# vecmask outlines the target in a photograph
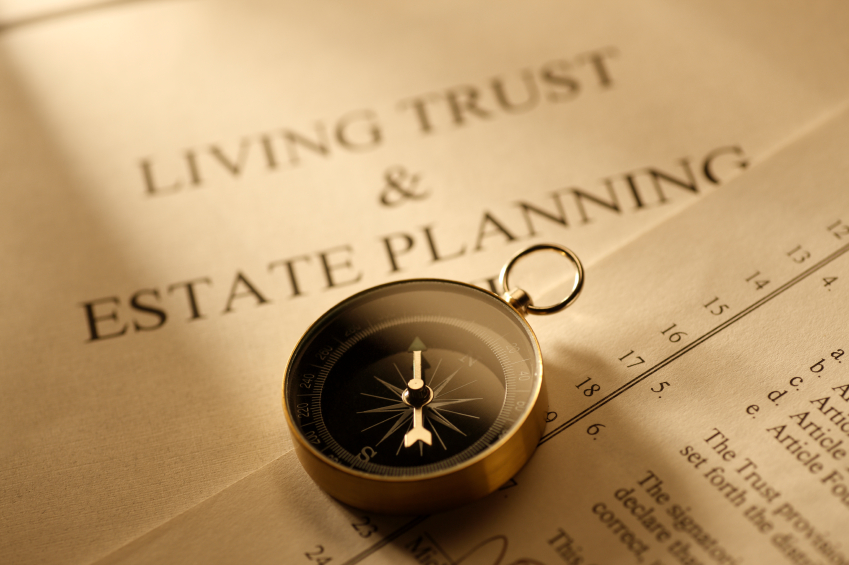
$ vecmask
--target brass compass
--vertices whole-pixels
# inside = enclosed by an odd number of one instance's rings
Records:
[[[380,513],[409,514],[433,512],[465,503],[489,494],[510,479],[530,458],[544,429],[547,406],[541,354],[537,340],[524,315],[528,313],[546,314],[561,310],[578,298],[585,277],[578,257],[566,248],[547,244],[526,248],[503,267],[500,282],[506,293],[501,297],[471,285],[447,280],[419,279],[395,282],[370,288],[341,302],[318,319],[300,340],[289,360],[283,384],[283,405],[298,457],[309,475],[333,497],[359,508]],[[554,250],[570,260],[577,270],[570,295],[551,307],[536,307],[522,289],[509,290],[508,273],[519,258],[539,250]]]

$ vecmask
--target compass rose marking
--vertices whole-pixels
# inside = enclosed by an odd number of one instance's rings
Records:
[[[437,397],[450,380],[460,371],[459,367],[456,371],[444,379],[438,386],[433,389],[434,397]]]
[[[431,424],[431,428],[442,446],[444,450],[448,450],[447,449],[436,428],[436,426],[432,425]],[[430,418],[426,416],[426,420],[430,421]]]
[[[362,411],[356,413],[368,413],[391,412],[405,412],[408,407],[404,404],[399,402],[395,404],[385,406],[373,409]]]
[[[379,425],[395,418],[398,418],[399,414],[394,414],[396,415],[391,416],[388,418],[361,430],[361,432],[364,432],[370,429]]]
[[[362,395],[389,401],[392,402],[396,402],[396,399],[389,398],[375,395],[367,393],[359,393]]]
[[[400,452],[402,447],[404,447],[406,432],[405,434],[402,438],[401,442],[396,453],[396,457]],[[412,427],[412,422],[411,422],[407,429],[408,432],[411,427]]]
[[[399,376],[404,384],[404,385],[406,389],[407,382],[397,365],[396,363],[393,363],[393,365],[396,369],[397,373],[398,371]]]
[[[399,415],[397,420],[376,445],[379,445],[397,430],[405,423],[412,419],[412,412],[406,412]]]
[[[438,409],[448,405],[471,401],[474,400],[481,400],[481,398],[470,398],[466,399],[445,399],[440,401],[432,402],[430,408],[434,409]]]
[[[404,402],[398,402],[393,398],[366,393],[359,394],[388,402],[391,404],[357,413],[395,413],[388,417],[364,428],[363,432],[389,422],[393,421],[390,427],[376,445],[380,444],[406,425],[407,429],[395,455],[400,454],[401,449],[408,443],[419,443],[418,439],[407,442],[407,436],[412,428],[427,430],[431,429],[444,450],[448,449],[436,428],[436,422],[463,435],[467,435],[447,418],[447,413],[470,418],[481,419],[477,416],[445,408],[449,406],[482,398],[443,398],[435,401],[437,396],[446,396],[478,380],[467,382],[446,391],[447,386],[459,372],[459,367],[432,389],[432,401],[419,409],[422,421],[414,427],[416,409],[408,410],[411,406]],[[392,363],[406,387],[400,388],[374,375],[374,378],[396,396],[403,399],[404,391],[410,387],[397,363]],[[424,376],[420,370],[416,371],[422,350],[427,349],[419,338],[415,338],[409,349],[414,355],[414,380],[417,376],[424,385]],[[429,378],[433,382],[443,359],[441,357]],[[423,445],[419,445],[420,455],[423,455]]]
[[[435,369],[433,371],[431,377],[431,384],[435,378],[437,372],[441,364],[442,358],[440,358]],[[425,380],[425,384],[427,384],[426,382]]]
[[[393,385],[392,385],[376,376],[373,377],[385,386],[394,393],[397,394],[400,399],[403,389],[401,389]],[[396,368],[397,370],[397,365]],[[400,370],[399,373],[400,375]]]
[[[481,419],[477,416],[476,416],[459,412],[443,408],[442,411],[450,413],[468,417],[476,419]]]
[[[464,433],[449,421],[436,409],[432,409],[431,414],[434,421],[442,424],[459,433],[464,436],[467,435]]]
[[[445,392],[446,395],[472,383],[477,382],[477,378],[476,380],[468,382],[455,388]]]

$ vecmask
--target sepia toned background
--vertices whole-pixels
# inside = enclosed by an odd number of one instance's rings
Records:
[[[269,474],[290,450],[278,394],[286,359],[305,328],[331,305],[359,290],[385,281],[422,276],[451,278],[486,285],[507,258],[530,242],[551,241],[572,247],[587,263],[590,286],[594,265],[663,221],[728,189],[783,148],[836,115],[848,95],[846,9],[840,2],[700,2],[314,3],[151,0],[134,2],[4,2],[0,8],[0,295],[0,419],[0,561],[89,563],[108,555],[257,471]],[[294,462],[272,479],[302,493],[307,480]],[[307,564],[306,551],[284,536],[280,541]],[[643,251],[649,259],[664,255],[662,242]],[[552,333],[551,355],[564,347]],[[285,511],[297,523],[306,513]],[[583,543],[603,547],[605,537]]]

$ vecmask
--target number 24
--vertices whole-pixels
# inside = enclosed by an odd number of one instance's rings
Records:
[[[317,550],[310,552],[306,552],[305,555],[309,560],[317,563],[317,565],[325,565],[333,559],[330,557],[318,557],[326,551],[322,545],[316,545]]]

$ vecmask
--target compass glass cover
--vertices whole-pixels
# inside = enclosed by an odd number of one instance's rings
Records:
[[[433,279],[393,283],[369,289],[335,306],[313,325],[298,345],[290,361],[284,385],[285,404],[292,424],[308,449],[336,465],[368,474],[401,477],[420,476],[449,470],[472,459],[515,429],[528,414],[539,394],[542,367],[538,346],[529,326],[519,314],[493,294],[465,284]],[[423,387],[415,389],[415,375],[420,375]]]

